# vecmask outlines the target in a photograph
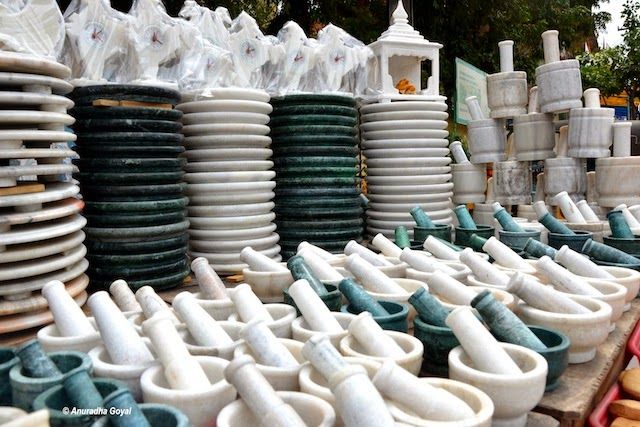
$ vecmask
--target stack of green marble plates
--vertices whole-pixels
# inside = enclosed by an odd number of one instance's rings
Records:
[[[349,240],[361,241],[363,225],[362,217],[363,209],[360,195],[357,153],[357,111],[353,96],[301,94],[272,99],[273,110],[270,122],[274,165],[276,172],[276,219],[283,258],[288,258],[295,253],[300,242],[307,241],[332,252],[341,252]]]
[[[74,129],[78,137],[76,150],[81,158],[75,162],[79,170],[75,177],[79,180],[85,203],[87,258],[89,262],[89,274],[93,288],[107,288],[115,279],[125,279],[133,289],[147,285],[160,289],[180,285],[189,272],[186,254],[188,244],[186,210],[188,199],[184,196],[183,169],[186,160],[178,156],[183,152],[180,120],[183,113],[171,108],[158,108],[161,104],[175,106],[181,97],[177,92],[161,88],[127,85],[77,87],[70,95],[76,105],[71,112],[76,119]],[[137,101],[136,106],[96,106],[96,101],[103,99],[117,101]]]

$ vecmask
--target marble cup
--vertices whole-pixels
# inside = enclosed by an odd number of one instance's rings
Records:
[[[506,133],[503,119],[481,119],[479,120],[472,120],[468,125],[468,130],[469,148],[471,155],[470,161],[475,164],[498,162],[506,160],[505,147],[506,149]]]
[[[574,234],[562,234],[551,232],[548,233],[548,241],[550,246],[556,249],[560,249],[562,246],[566,246],[575,251],[580,251],[584,245],[586,241],[593,238],[593,233],[586,231],[574,231]]]
[[[555,128],[553,122],[553,115],[549,114],[534,112],[529,112],[528,114],[517,116],[513,118],[514,140],[516,151],[516,157],[518,161],[530,161],[541,160],[554,157],[553,149],[555,145]]]
[[[555,205],[556,203],[552,197],[563,191],[567,192],[572,200],[577,201],[584,199],[587,189],[587,184],[586,169],[582,159],[570,157],[560,157],[545,159],[545,170],[544,189],[546,196],[546,202],[550,205]]]
[[[328,284],[325,281],[324,285],[328,292],[322,296],[319,297],[320,299],[326,306],[330,311],[339,311],[342,304],[343,297],[337,286]],[[286,288],[281,291],[284,295],[284,303],[292,306],[296,308],[296,313],[300,316],[300,310],[297,305],[293,298],[290,296],[288,288]]]
[[[530,164],[527,162],[509,160],[500,162],[494,164],[494,178],[493,182],[494,188],[494,200],[506,205],[518,205],[531,203],[531,190],[532,186]]]

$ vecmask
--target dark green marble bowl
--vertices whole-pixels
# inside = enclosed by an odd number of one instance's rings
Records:
[[[464,228],[460,227],[455,227],[455,235],[454,244],[464,247],[470,247],[469,239],[473,233],[485,239],[489,239],[490,237],[494,236],[495,231],[494,227],[489,226],[485,225],[477,225],[477,230]]]
[[[424,321],[418,316],[413,319],[414,325],[414,337],[418,339],[423,343],[425,352],[422,367],[423,374],[431,374],[443,377],[447,377],[449,372],[448,363],[448,358],[449,352],[460,344],[452,330],[448,327],[443,327],[432,325]]]
[[[384,330],[392,330],[400,332],[407,333],[408,329],[407,321],[408,311],[408,307],[401,304],[389,301],[378,301],[387,311],[390,314],[386,316],[374,316],[373,318]],[[359,314],[348,304],[342,306],[340,311],[353,314]]]

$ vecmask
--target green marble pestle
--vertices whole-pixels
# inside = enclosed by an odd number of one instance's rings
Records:
[[[497,219],[501,226],[503,230],[513,232],[523,232],[525,231],[513,218],[499,203],[495,202],[493,206],[494,211],[493,216]]]
[[[407,229],[403,226],[396,227],[394,232],[395,236],[395,243],[400,249],[409,248],[411,247],[411,244]]]
[[[314,291],[316,293],[320,296],[324,296],[328,294],[328,291],[325,286],[315,275],[308,266],[302,256],[296,255],[288,259],[287,266],[295,280],[305,279]]]
[[[120,389],[107,396],[104,400],[104,407],[109,410],[109,419],[113,427],[151,427],[151,426],[133,397],[132,393],[127,389]]]
[[[449,315],[449,311],[432,295],[424,288],[422,286],[410,296],[408,301],[415,309],[421,320],[435,326],[448,327],[445,322],[446,317]]]
[[[613,210],[607,214],[607,218],[609,223],[612,235],[614,238],[625,239],[635,239],[635,236],[632,231],[624,217],[623,211],[618,210]]]
[[[529,238],[523,249],[525,253],[535,258],[540,258],[543,256],[548,256],[554,260],[557,250],[552,247],[532,238]]]
[[[479,252],[484,252],[483,246],[486,243],[488,239],[486,239],[474,233],[470,236],[469,241],[469,245],[474,251]]]
[[[86,370],[79,370],[72,373],[63,380],[63,385],[65,393],[69,399],[69,403],[78,408],[82,408],[89,409],[102,407],[103,402],[103,398]]]
[[[414,206],[410,211],[410,213],[417,225],[417,226],[427,228],[432,228],[436,227],[436,226],[429,217],[420,206]]]
[[[459,205],[454,208],[454,212],[458,220],[460,227],[466,229],[477,230],[477,227],[470,214],[466,206],[464,205]]]
[[[352,307],[359,312],[368,311],[375,317],[384,316],[389,316],[389,312],[376,300],[372,297],[358,284],[354,280],[349,278],[345,278],[340,282],[339,287],[340,292],[346,297]]]
[[[621,264],[640,265],[640,259],[628,254],[625,252],[605,244],[597,242],[589,238],[584,244],[581,252],[588,255],[594,259],[611,263]]]
[[[33,378],[47,378],[55,376],[62,375],[62,373],[48,355],[44,351],[40,345],[36,340],[32,340],[16,349],[16,355],[20,360],[22,368],[27,376]]]

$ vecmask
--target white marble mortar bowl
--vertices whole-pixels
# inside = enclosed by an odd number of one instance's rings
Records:
[[[521,346],[505,343],[499,343],[524,373],[517,375],[502,375],[484,372],[474,368],[472,361],[460,345],[449,352],[449,375],[451,379],[474,385],[488,395],[493,402],[495,407],[492,426],[507,427],[525,427],[527,420],[528,412],[536,406],[544,394],[548,365],[545,359],[534,351]]]
[[[409,266],[405,263],[394,257],[385,257],[388,261],[395,265],[391,266],[376,266],[377,269],[384,273],[391,278],[406,278],[406,271]]]
[[[198,356],[209,356],[218,357],[230,361],[233,359],[235,349],[240,345],[244,343],[244,340],[240,338],[240,332],[244,325],[242,322],[219,321],[217,322],[220,326],[229,336],[233,340],[233,344],[222,346],[202,346],[197,344],[192,336],[187,330],[180,332],[180,335],[187,349],[191,355]]]
[[[446,390],[462,400],[472,409],[475,415],[471,418],[455,421],[436,421],[423,419],[410,412],[394,401],[389,400],[385,402],[395,420],[412,426],[423,427],[491,427],[495,407],[491,399],[488,395],[478,388],[466,383],[449,379],[439,378],[420,378],[420,381],[424,382],[434,387]]]
[[[274,320],[273,322],[266,322],[266,324],[273,333],[279,338],[291,338],[292,334],[291,327],[292,322],[297,316],[296,308],[288,304],[274,303],[264,305],[267,310]],[[242,323],[237,313],[234,313],[229,316],[228,320],[234,322],[238,322]]]
[[[616,283],[625,287],[627,290],[625,301],[624,311],[630,310],[630,303],[637,297],[640,290],[640,272],[632,269],[612,266],[600,266],[600,267],[615,277],[611,279],[596,279],[598,278],[580,276],[590,283],[595,281],[604,280]]]
[[[277,395],[294,409],[299,414],[306,426],[311,427],[334,427],[336,420],[336,415],[331,405],[319,398],[305,393],[285,391],[276,391]],[[240,399],[226,406],[220,413],[217,419],[217,427],[255,427],[261,425],[242,399]]]
[[[102,344],[102,339],[95,323],[94,319],[90,316],[89,321],[95,329],[95,332],[87,335],[62,337],[55,323],[44,327],[37,332],[37,339],[44,351],[48,353],[60,351],[79,351],[84,353],[88,353],[92,349]]]
[[[471,274],[471,270],[464,264],[459,262],[449,261],[442,261],[442,263],[458,271],[450,276],[464,284],[468,283],[467,282],[467,276]],[[407,268],[407,278],[410,279],[418,280],[422,282],[427,283],[431,280],[432,273],[418,270],[414,269],[410,267],[411,268]]]
[[[335,333],[318,332],[310,329],[309,326],[303,316],[300,316],[293,321],[291,326],[292,328],[292,335],[294,340],[304,343],[315,334],[326,334],[334,347],[339,348],[339,343],[348,333],[348,327],[350,323],[356,316],[350,313],[335,312],[331,312],[331,314],[338,322],[344,330],[343,332]]]
[[[608,303],[591,298],[580,296],[571,296],[572,299],[589,309],[592,313],[580,314],[570,314],[549,312],[534,308],[521,301],[518,306],[517,314],[526,324],[539,325],[560,331],[570,339],[569,358],[569,364],[575,364],[589,362],[595,357],[597,346],[603,343],[608,337],[610,326],[612,310]]]
[[[141,365],[122,365],[114,364],[110,358],[108,351],[104,345],[100,345],[88,352],[93,364],[94,376],[98,378],[113,378],[121,381],[125,383],[138,403],[142,401],[142,391],[140,381],[141,376],[148,368],[158,365],[159,361],[153,361],[149,363]],[[143,338],[145,343],[155,357],[155,351],[149,339]]]
[[[203,356],[194,356],[209,379],[211,386],[204,389],[190,390],[175,390],[170,388],[164,374],[163,366],[159,365],[148,368],[142,375],[140,381],[145,403],[157,403],[170,405],[175,407],[184,413],[195,427],[202,427],[214,425],[221,410],[236,399],[237,393],[234,387],[224,379],[224,370],[229,363],[228,361],[220,358]]]
[[[493,287],[475,286],[468,286],[468,288],[474,292],[479,293],[485,290],[489,290],[494,298],[504,305],[513,312],[515,312],[517,308],[519,299],[514,295],[504,290]],[[453,310],[461,306],[462,305],[453,304],[436,294],[433,294],[442,304],[446,309]]]
[[[602,301],[606,303],[611,307],[612,311],[611,317],[610,332],[615,331],[615,323],[623,314],[627,290],[624,286],[602,279],[598,280],[593,280],[588,283],[603,294],[602,296],[590,295],[588,297]],[[571,294],[558,289],[555,289],[570,296],[576,296],[576,294]]]
[[[290,339],[278,338],[279,342],[283,344],[300,364],[294,367],[280,367],[265,365],[257,362],[258,359],[249,346],[245,343],[238,346],[234,352],[234,357],[238,357],[247,354],[256,360],[256,367],[276,391],[300,391],[298,376],[302,366],[307,361],[302,354],[303,343]]]
[[[514,268],[505,266],[498,263],[497,261],[493,262],[493,265],[497,268],[504,271],[518,272],[532,276],[533,276],[539,279],[544,279],[544,275],[541,274],[536,268],[537,263],[537,259],[522,259],[529,266],[525,268]]]
[[[289,287],[294,281],[290,271],[266,272],[258,271],[254,271],[248,268],[242,270],[245,283],[249,284],[256,295],[263,303],[278,302],[283,302],[283,290]],[[281,264],[286,267],[286,262]]]
[[[390,336],[405,352],[404,356],[397,358],[392,358],[397,364],[415,375],[419,373],[422,362],[424,347],[421,341],[410,335],[401,332],[385,330],[384,333]],[[382,363],[387,358],[366,354],[361,346],[357,341],[353,335],[348,335],[340,341],[340,352],[345,356],[365,358],[371,360]]]
[[[145,336],[144,332],[142,328],[142,323],[147,319],[143,313],[139,312],[130,316],[127,318],[133,325],[136,332],[141,336]],[[187,328],[186,324],[177,322],[179,323],[173,322],[179,332],[185,331]],[[177,317],[177,313],[171,309],[171,310]]]
[[[235,305],[230,298],[218,299],[208,299],[202,298],[202,293],[197,291],[194,295],[196,301],[210,316],[219,321],[226,320],[233,314],[236,313]],[[230,294],[234,292],[234,288],[227,288],[227,293]]]
[[[395,278],[394,281],[403,288],[406,292],[399,294],[390,294],[373,292],[365,289],[366,292],[376,300],[390,301],[398,303],[408,308],[408,312],[407,321],[411,328],[413,327],[413,319],[417,313],[415,309],[408,301],[408,300],[415,291],[422,287],[428,291],[429,289],[428,285],[423,281],[412,279]]]
[[[467,277],[467,282],[469,286],[482,287],[490,289],[496,289],[506,291],[506,285],[504,286],[498,284],[481,281],[473,274],[469,274]],[[540,282],[546,285],[546,281],[541,281],[538,277],[526,274],[523,275],[529,278]],[[505,270],[504,272],[510,277],[516,274],[516,270]]]

